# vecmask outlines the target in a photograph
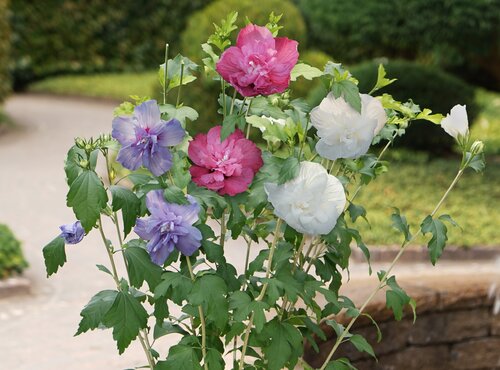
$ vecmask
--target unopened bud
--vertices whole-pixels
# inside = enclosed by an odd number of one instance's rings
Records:
[[[88,168],[89,164],[89,162],[87,160],[83,159],[79,162],[80,167],[84,168]]]
[[[484,148],[484,144],[482,141],[476,140],[478,141],[474,141],[470,149],[471,154],[476,155],[477,155],[483,152]]]
[[[79,137],[75,139],[75,144],[78,148],[83,149],[84,149],[85,145],[85,141],[81,138],[80,139]]]

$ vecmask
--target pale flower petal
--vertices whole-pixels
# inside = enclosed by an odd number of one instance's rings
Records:
[[[455,105],[450,112],[446,117],[442,119],[441,124],[443,128],[448,134],[456,139],[460,136],[467,136],[469,126],[467,113],[465,105]]]
[[[301,162],[298,176],[284,184],[280,185],[269,183],[265,185],[265,190],[277,216],[281,218],[290,226],[299,232],[311,235],[328,234],[335,226],[338,218],[343,212],[346,202],[346,198],[343,186],[337,178],[328,174],[324,167],[317,163],[311,162]]]

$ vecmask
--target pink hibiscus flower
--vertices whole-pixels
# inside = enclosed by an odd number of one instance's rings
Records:
[[[221,126],[215,126],[206,134],[199,134],[189,143],[188,154],[194,165],[190,167],[190,171],[193,181],[198,185],[217,192],[222,195],[227,194],[231,196],[241,193],[247,190],[252,181],[254,176],[262,166],[261,150],[251,141],[245,138],[243,132],[238,129],[221,142],[220,138]]]
[[[289,85],[291,71],[297,62],[299,54],[297,50],[298,42],[284,37],[274,38],[271,32],[265,27],[249,24],[238,34],[236,46],[227,49],[222,55],[216,66],[217,72],[227,81],[243,96],[248,97],[260,95],[268,95],[276,93],[282,93]]]

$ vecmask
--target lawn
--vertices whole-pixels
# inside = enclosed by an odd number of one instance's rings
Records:
[[[398,207],[407,218],[415,231],[421,221],[432,209],[455,175],[459,161],[452,158],[431,160],[424,154],[409,154],[402,151],[393,152],[389,174],[385,174],[363,190],[359,196],[357,203],[363,204],[367,210],[370,225],[358,220],[365,242],[375,245],[386,245],[399,244],[401,237],[391,227],[392,206]],[[462,228],[449,228],[449,244],[463,246],[486,245],[500,245],[500,233],[498,229],[500,222],[500,212],[495,204],[500,204],[500,134],[500,94],[493,93],[478,89],[477,98],[482,110],[471,131],[473,137],[485,141],[485,150],[488,155],[487,166],[485,174],[466,173],[442,208],[442,212],[451,214]],[[41,81],[31,86],[30,91],[118,99],[125,100],[129,95],[152,96],[157,85],[155,71],[141,73],[105,74],[82,76],[63,76]],[[417,242],[423,243],[423,238]]]

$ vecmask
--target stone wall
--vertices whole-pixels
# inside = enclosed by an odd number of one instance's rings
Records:
[[[366,310],[379,324],[382,335],[381,343],[377,343],[377,331],[367,318],[361,318],[350,332],[362,334],[373,346],[378,362],[365,353],[360,353],[349,343],[342,344],[334,358],[347,357],[360,370],[485,370],[500,369],[500,316],[493,313],[495,285],[498,281],[498,276],[476,276],[472,278],[468,275],[462,279],[458,276],[439,279],[419,279],[418,284],[412,283],[401,284],[417,302],[417,320],[413,324],[413,314],[407,311],[402,321],[397,323],[385,307],[384,295],[379,296]],[[319,345],[320,354],[308,347],[304,358],[314,367],[320,367],[336,340],[335,333],[326,325],[324,329],[329,339]],[[335,320],[346,325],[350,319],[339,315]]]

